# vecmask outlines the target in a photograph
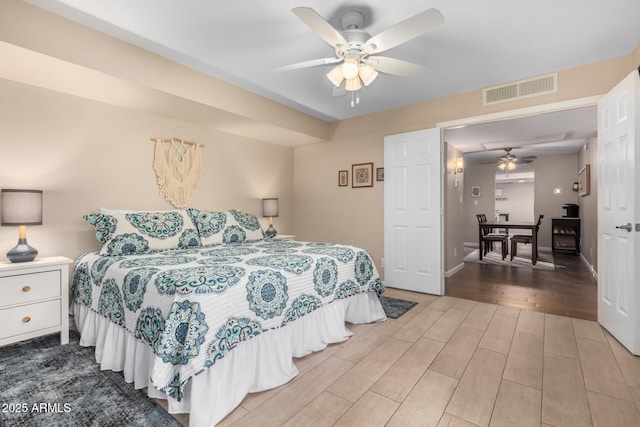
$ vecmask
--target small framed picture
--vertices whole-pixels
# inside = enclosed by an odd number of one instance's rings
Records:
[[[348,170],[342,170],[338,172],[338,186],[348,186]]]
[[[471,197],[479,197],[481,196],[480,187],[478,186],[472,186],[471,189]]]
[[[376,180],[379,181],[384,181],[384,168],[382,167],[380,168],[376,168]]]
[[[580,196],[585,196],[590,194],[590,164],[586,164],[584,168],[581,169],[578,175],[578,192]]]
[[[353,164],[352,166],[352,188],[373,187],[373,162],[369,163]]]

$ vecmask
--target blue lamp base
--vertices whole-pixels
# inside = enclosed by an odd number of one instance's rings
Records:
[[[265,234],[268,238],[272,238],[275,237],[277,234],[277,232],[271,223],[269,227],[265,232]]]
[[[20,238],[17,245],[8,252],[7,252],[6,256],[9,261],[13,263],[26,262],[33,261],[36,257],[38,253],[36,249],[32,247],[27,244],[26,238]]]

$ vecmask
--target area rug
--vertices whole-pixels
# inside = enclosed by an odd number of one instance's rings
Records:
[[[417,304],[417,302],[400,299],[391,297],[381,296],[380,298],[382,306],[386,314],[389,318],[397,319]]]
[[[121,373],[101,370],[95,359],[93,347],[81,347],[78,343],[78,334],[72,331],[68,345],[60,346],[59,335],[52,335],[26,341],[0,349],[0,426],[158,426],[177,427],[182,425],[141,390],[135,390],[133,385],[125,382]]]
[[[496,251],[492,251],[483,256],[482,262],[479,259],[479,250],[476,249],[464,257],[464,262],[472,262],[476,263],[500,265],[522,268],[550,270],[555,270],[556,268],[551,254],[543,253],[539,253],[538,259],[535,265],[532,264],[530,251],[518,249],[518,254],[511,262],[509,254],[503,261],[501,254]]]

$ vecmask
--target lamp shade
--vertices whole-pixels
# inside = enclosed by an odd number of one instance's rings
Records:
[[[356,91],[360,89],[361,88],[361,84],[360,80],[358,76],[354,77],[356,78],[351,79],[347,79],[345,85],[345,89],[348,91]]]
[[[340,87],[344,78],[341,65],[339,65],[334,68],[327,74],[327,77],[335,87]]]
[[[367,64],[364,64],[360,69],[359,73],[359,77],[360,77],[365,86],[369,86],[376,78],[378,75],[378,73],[374,68]]]
[[[43,190],[2,189],[0,193],[0,221],[1,225],[42,225]]]
[[[278,198],[266,198],[264,199],[263,200],[263,217],[278,217]]]

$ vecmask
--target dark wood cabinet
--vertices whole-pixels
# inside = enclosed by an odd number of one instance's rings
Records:
[[[580,252],[580,218],[574,218],[564,217],[562,218],[552,218],[552,248],[553,252],[560,251],[567,251],[575,253],[577,256]]]

